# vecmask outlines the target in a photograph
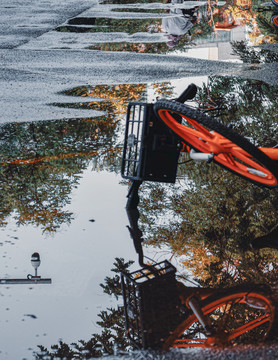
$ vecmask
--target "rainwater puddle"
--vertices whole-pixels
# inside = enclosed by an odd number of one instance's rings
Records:
[[[0,212],[0,247],[2,251],[0,290],[0,337],[4,340],[0,346],[0,358],[4,360],[22,359],[35,360],[110,358],[144,359],[190,359],[199,357],[200,349],[173,350],[166,354],[137,350],[128,340],[128,335],[139,343],[141,333],[126,333],[119,272],[139,270],[138,257],[131,236],[143,236],[145,262],[163,262],[161,274],[173,274],[163,267],[167,259],[176,267],[178,280],[187,286],[200,286],[218,289],[249,283],[269,285],[277,299],[277,241],[273,241],[276,249],[253,250],[249,244],[255,238],[277,230],[278,189],[260,188],[210,162],[192,162],[185,153],[180,155],[176,184],[146,182],[140,186],[138,213],[130,214],[125,209],[130,182],[121,177],[122,156],[127,107],[129,102],[152,103],[159,98],[175,99],[191,82],[198,86],[197,96],[186,105],[208,112],[211,117],[246,137],[256,146],[273,147],[278,145],[277,112],[277,87],[263,82],[236,77],[202,76],[143,83],[135,74],[128,83],[115,83],[110,79],[70,88],[52,97],[48,104],[53,109],[73,109],[89,116],[61,120],[12,122],[0,125],[0,189],[2,206]],[[152,54],[249,63],[254,70],[262,64],[277,62],[277,35],[272,18],[276,10],[271,3],[243,1],[239,3],[194,1],[167,2],[147,1],[108,1],[98,4],[23,45],[18,49],[33,50],[72,49],[89,52],[133,52],[150,59]],[[172,301],[173,287],[158,286],[151,309],[160,309],[159,327],[148,326],[150,338],[163,331],[165,322],[174,330],[186,310],[176,313],[176,298]],[[245,296],[238,299],[232,318],[236,324],[244,319],[267,319],[263,328],[256,329],[246,340],[257,345],[258,339],[266,330],[271,311],[264,318],[265,305],[262,300]],[[144,319],[138,320],[137,294],[134,285],[129,292],[129,302],[125,309],[138,328]],[[194,323],[190,335],[200,337],[200,327]],[[218,310],[231,309],[229,303],[216,309],[213,319],[219,318]],[[135,275],[134,282],[149,275],[146,271]],[[242,307],[251,303],[242,317]],[[131,143],[136,144],[136,138],[130,138]],[[34,260],[38,252],[41,260]]]
[[[81,109],[101,110],[105,115],[91,118],[4,124],[1,128],[1,189],[3,206],[1,212],[1,247],[2,251],[1,274],[1,338],[7,339],[1,349],[1,358],[70,359],[78,355],[82,359],[110,354],[140,359],[149,356],[160,359],[158,354],[136,352],[128,355],[129,346],[125,335],[121,293],[117,271],[125,265],[131,270],[138,270],[137,256],[127,227],[128,219],[125,209],[128,186],[121,178],[120,173],[124,125],[128,101],[154,102],[157,97],[175,98],[192,81],[199,86],[195,107],[219,107],[215,114],[226,124],[230,123],[243,135],[252,136],[252,140],[271,147],[278,143],[277,124],[274,116],[277,112],[276,87],[255,81],[221,77],[197,77],[154,83],[80,86],[63,92],[63,101],[68,95],[71,101],[53,105]],[[260,224],[269,224],[269,230],[276,222],[277,192],[258,188],[213,165],[208,166],[190,163],[179,166],[177,185],[146,183],[140,191],[140,227],[149,246],[145,248],[145,255],[157,262],[169,259],[189,286],[191,281],[215,287],[240,282],[243,276],[254,282],[272,283],[276,276],[277,253],[266,250],[258,255],[242,246],[251,238],[255,227],[258,234],[264,233]],[[44,279],[51,279],[51,283],[31,283],[27,285],[11,283],[11,279],[27,279],[27,275],[35,275],[29,258],[37,251],[42,259],[37,274]],[[78,100],[75,104],[72,99],[75,95]],[[14,348],[14,337],[18,344]],[[221,255],[219,249],[226,249]],[[173,358],[180,355],[172,353]]]

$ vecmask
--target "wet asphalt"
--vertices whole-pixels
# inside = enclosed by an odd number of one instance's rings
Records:
[[[277,360],[278,356],[278,345],[272,344],[267,346],[263,345],[251,346],[249,345],[223,349],[211,349],[193,348],[172,350],[166,353],[159,353],[147,351],[136,351],[129,354],[121,354],[114,356],[109,356],[105,359],[110,360],[179,360],[247,360]]]
[[[213,75],[228,75],[241,76],[265,81],[271,84],[278,84],[278,73],[277,64],[269,64],[256,66],[244,65],[235,63],[201,60],[168,55],[142,54],[119,52],[115,53],[94,51],[83,49],[66,49],[52,42],[58,32],[52,32],[56,27],[65,23],[68,19],[88,13],[93,13],[97,5],[96,0],[89,1],[83,0],[62,0],[58,2],[53,0],[40,0],[36,1],[2,0],[0,16],[0,83],[1,95],[0,99],[1,113],[1,122],[49,120],[88,116],[88,110],[59,108],[50,105],[54,103],[77,102],[77,98],[72,99],[66,98],[58,93],[69,88],[82,85],[87,85],[157,81],[194,76]],[[74,43],[74,34],[67,34],[67,43]],[[45,37],[51,34],[52,45],[47,47]],[[90,116],[94,116],[99,113],[90,110]],[[271,49],[276,52],[275,44]]]

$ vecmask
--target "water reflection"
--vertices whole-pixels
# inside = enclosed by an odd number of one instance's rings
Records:
[[[103,116],[95,119],[77,119],[58,121],[47,121],[27,123],[13,123],[1,125],[0,131],[2,140],[0,145],[1,159],[1,167],[0,174],[1,182],[0,189],[2,201],[0,212],[1,225],[5,227],[7,218],[12,214],[18,225],[32,224],[41,227],[44,232],[54,232],[63,224],[70,224],[73,217],[72,213],[63,209],[70,201],[70,195],[73,189],[77,187],[81,172],[88,167],[89,161],[93,158],[95,168],[109,167],[119,152],[114,146],[115,133],[117,122]]]
[[[68,344],[61,341],[56,345],[52,345],[50,349],[40,345],[40,351],[36,353],[36,359],[45,359],[48,355],[51,359],[57,357],[71,359],[77,357],[81,359],[102,357],[108,355],[128,355],[133,356],[131,351],[140,348],[161,348],[161,340],[171,334],[169,341],[175,332],[175,328],[186,319],[187,313],[183,307],[189,297],[193,302],[193,295],[203,299],[214,299],[213,307],[208,311],[212,320],[211,326],[219,326],[218,322],[223,325],[222,316],[226,318],[225,325],[227,330],[238,329],[257,321],[259,325],[255,328],[251,327],[247,333],[241,333],[232,341],[233,345],[244,344],[256,344],[258,339],[265,340],[265,334],[269,331],[273,319],[271,313],[272,306],[267,288],[245,283],[249,280],[242,273],[239,278],[233,277],[231,285],[216,282],[205,288],[185,286],[185,278],[179,275],[179,280],[177,287],[174,275],[176,270],[167,261],[156,264],[154,269],[149,265],[144,265],[142,248],[143,234],[138,225],[139,214],[136,204],[139,198],[132,203],[135,207],[127,208],[129,223],[128,227],[134,243],[135,249],[139,256],[139,263],[145,268],[131,273],[129,269],[132,261],[125,262],[123,258],[116,258],[112,270],[114,277],[107,276],[104,283],[100,285],[105,293],[119,300],[117,307],[107,309],[98,314],[100,320],[96,322],[101,328],[101,332],[93,335],[89,340],[80,340],[76,343]],[[205,337],[199,337],[204,331],[199,324],[195,324],[196,320],[186,327],[182,339],[190,338],[201,345]],[[162,271],[160,275],[160,282],[156,283],[145,281],[149,278],[153,279],[156,275],[156,271]],[[223,290],[223,286],[227,287],[239,283],[245,284],[241,287]],[[120,283],[119,273],[124,273],[124,285]],[[147,294],[146,302],[142,302],[144,288]],[[271,320],[264,323],[259,321],[266,316]],[[226,298],[217,304],[216,299],[220,299],[221,295]],[[124,288],[125,301],[123,306],[122,293]],[[227,302],[227,296],[231,296],[232,301]],[[219,331],[223,334],[223,329],[220,325]],[[146,331],[140,336],[143,327]],[[199,285],[203,280],[198,277]],[[190,303],[190,307],[194,308],[194,303]],[[129,331],[124,331],[127,324]],[[253,267],[253,272],[258,269]],[[221,341],[225,341],[222,335]],[[190,250],[194,252],[194,247]]]
[[[115,274],[112,277],[106,276],[104,283],[100,284],[104,293],[113,296],[116,300],[121,299],[117,306],[108,308],[102,311],[98,315],[99,319],[96,323],[100,327],[101,332],[93,334],[89,340],[80,340],[76,343],[68,344],[62,341],[48,349],[42,345],[38,346],[40,350],[35,352],[35,359],[45,359],[49,358],[52,359],[58,358],[70,360],[76,358],[83,359],[98,358],[110,354],[120,355],[122,351],[131,347],[125,335],[125,329],[124,310],[122,304],[121,294],[122,294],[120,278],[120,272],[129,272],[129,267],[132,265],[133,261],[129,261],[125,262],[123,258],[116,258],[111,271]]]
[[[140,222],[138,227],[138,212],[131,221],[129,231],[141,241],[143,232],[149,248],[165,248],[177,259],[179,270],[203,286],[222,288],[244,283],[267,284],[273,289],[277,286],[277,266],[278,252],[267,249],[258,251],[251,248],[249,243],[256,237],[265,235],[277,225],[277,213],[278,195],[277,190],[261,189],[224,171],[213,165],[201,167],[197,164],[180,165],[178,184],[165,186],[149,183],[143,185],[140,191]],[[237,131],[252,138],[255,143],[273,147],[278,142],[275,115],[278,111],[276,97],[277,87],[254,81],[235,78],[217,77],[210,77],[207,83],[200,88],[197,95],[198,106],[206,111],[210,111],[211,116],[220,117],[225,124],[231,123]],[[72,346],[62,341],[48,349],[44,346],[40,346],[41,352],[35,356],[41,360],[44,356],[61,357],[100,357],[107,354],[112,354],[129,348],[123,329],[123,309],[119,300],[116,307],[111,307],[99,313],[98,323],[102,330],[87,340],[81,340]],[[128,270],[131,263],[117,257],[112,271],[117,275],[113,277],[107,276],[101,286],[105,293],[114,296],[118,302],[121,293],[119,279],[119,272]],[[79,95],[89,92],[93,98],[105,89],[100,87],[96,89],[86,88],[73,90]],[[122,90],[118,84],[116,88],[107,86],[107,92],[113,96]],[[124,100],[126,105],[129,98],[127,88],[123,86]],[[165,94],[173,92],[169,84],[165,84]],[[143,99],[148,89],[142,86]]]
[[[70,194],[78,185],[82,172],[91,164],[94,170],[104,170],[119,172],[122,145],[119,141],[117,133],[120,121],[124,119],[128,101],[146,98],[148,89],[147,84],[120,84],[118,85],[99,85],[92,87],[81,87],[65,91],[65,95],[89,97],[100,100],[87,103],[54,104],[58,106],[93,109],[104,111],[105,115],[96,118],[74,119],[55,121],[45,121],[26,123],[15,123],[3,124],[0,128],[1,141],[0,148],[0,160],[1,164],[0,177],[1,181],[0,190],[2,197],[2,205],[0,211],[0,226],[5,226],[10,215],[14,217],[18,225],[32,224],[42,228],[43,232],[52,233],[58,230],[62,224],[70,224],[73,218],[73,213],[63,209],[70,203]],[[168,83],[153,85],[154,93],[165,96],[171,94],[171,88]]]
[[[116,200],[112,195],[121,191],[117,177],[113,188],[108,172],[95,184],[96,173],[88,179],[89,185],[82,184],[85,194],[85,200],[77,211],[87,211],[84,221],[89,224],[86,238],[85,224],[75,226],[72,210],[76,211],[76,203],[69,208],[74,193],[87,169],[106,170],[113,174],[119,172],[124,117],[129,100],[148,101],[157,97],[174,97],[177,91],[171,82],[153,84],[125,84],[86,86],[69,90],[65,94],[90,97],[92,101],[81,104],[55,104],[61,106],[71,106],[102,110],[106,113],[99,118],[3,125],[1,149],[2,173],[1,190],[3,202],[2,213],[2,223],[11,222],[10,214],[19,224],[40,226],[43,231],[56,234],[53,240],[48,239],[45,248],[51,254],[55,275],[55,282],[46,296],[43,309],[47,309],[47,314],[44,318],[41,309],[37,309],[34,301],[30,307],[24,308],[23,314],[35,313],[47,338],[36,338],[38,330],[29,329],[27,343],[42,344],[38,359],[47,357],[50,352],[52,358],[77,355],[85,358],[119,351],[127,346],[124,330],[123,310],[121,306],[119,279],[108,274],[102,288],[106,294],[115,294],[115,302],[111,303],[100,296],[95,287],[105,275],[95,276],[94,271],[107,271],[112,263],[102,265],[111,255],[131,259],[134,249],[126,250],[128,233],[124,227],[127,221],[123,212],[118,216],[119,208],[111,212],[115,202],[125,201],[126,186]],[[156,186],[145,183],[140,192],[140,228],[148,244],[145,248],[145,253],[158,260],[163,250],[167,251],[178,266],[180,272],[204,286],[225,287],[241,282],[266,283],[273,287],[277,280],[277,252],[269,249],[257,251],[250,249],[249,244],[253,238],[267,234],[277,223],[277,191],[257,188],[212,165],[208,167],[191,163],[179,166],[179,179],[176,186]],[[198,106],[227,124],[231,123],[236,130],[262,145],[273,146],[278,142],[276,118],[277,110],[276,87],[255,81],[223,77],[211,77],[200,88],[197,96]],[[17,295],[9,289],[4,289],[3,302],[14,304],[20,298],[23,303],[22,294]],[[99,311],[99,330],[91,328],[94,311]],[[57,231],[66,222],[71,222],[70,231],[64,235]],[[21,250],[28,246],[29,226],[26,239],[20,236]],[[35,240],[37,244],[45,243],[38,232]],[[116,261],[115,269],[121,269],[125,261]],[[60,254],[66,252],[65,263],[60,263]],[[112,347],[118,337],[120,350]],[[118,241],[115,249],[115,237],[123,238],[123,242]],[[123,234],[115,222],[122,222]],[[102,200],[96,205],[98,193]],[[97,219],[94,224],[88,222],[92,218]],[[105,243],[104,252],[99,244]],[[18,247],[12,254],[17,257]],[[106,310],[96,309],[99,304]],[[93,273],[91,283],[87,278]],[[65,303],[71,303],[65,311]],[[11,225],[5,224],[8,232]],[[57,316],[62,320],[58,325]],[[90,333],[99,331],[91,337]],[[59,342],[59,335],[64,339]]]
[[[168,245],[173,253],[183,257],[183,265],[193,273],[194,277],[203,284],[210,285],[229,285],[243,279],[255,282],[273,283],[277,280],[276,262],[278,257],[277,252],[267,252],[254,253],[250,251],[249,242],[256,237],[267,234],[277,225],[277,213],[278,195],[277,190],[262,189],[248,183],[223,170],[219,169],[213,164],[209,167],[194,163],[188,163],[180,166],[180,182],[169,191],[169,187],[158,187],[152,184],[144,184],[141,207],[141,224],[148,237],[149,244],[156,246]],[[278,109],[275,97],[276,87],[269,86],[264,83],[217,77],[210,77],[209,81],[197,95],[201,108],[211,108],[216,105],[222,107],[220,120],[224,123],[232,125],[238,132],[250,138],[257,145],[275,146],[278,142],[275,115]],[[209,113],[213,116],[213,111]]]

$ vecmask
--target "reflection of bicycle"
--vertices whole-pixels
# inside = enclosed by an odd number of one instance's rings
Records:
[[[183,104],[186,100],[193,99],[198,89],[192,84],[175,100],[160,99],[154,104],[130,103],[128,108],[124,150],[122,165],[122,176],[135,181],[150,180],[164,182],[175,182],[179,151],[189,152],[191,159],[213,161],[228,170],[255,184],[270,188],[278,187],[278,148],[257,147],[248,140],[216,120],[209,117],[204,113]]]
[[[180,282],[176,281],[176,269],[168,260],[150,265],[145,264],[142,246],[143,235],[138,225],[139,212],[135,203],[135,207],[127,208],[127,213],[129,220],[129,230],[142,268],[129,274],[123,273],[121,275],[126,324],[126,333],[132,344],[139,348],[157,348],[166,350],[170,347],[202,347],[225,346],[238,344],[257,343],[266,339],[271,330],[275,315],[275,311],[268,287],[257,285],[241,285],[233,288],[221,289],[193,287],[187,287]]]
[[[190,347],[203,347],[226,346],[251,343],[255,344],[266,339],[271,329],[274,318],[274,308],[266,290],[256,285],[250,286],[245,285],[226,289],[198,288],[187,287],[175,280],[175,269],[167,260],[128,274],[122,274],[122,286],[123,292],[127,334],[132,344],[139,348],[154,348],[167,350],[171,347],[181,348]]]

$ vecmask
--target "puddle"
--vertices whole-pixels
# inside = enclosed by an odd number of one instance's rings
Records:
[[[52,284],[10,285],[1,287],[2,302],[1,321],[6,323],[0,336],[6,339],[4,332],[12,331],[19,340],[16,352],[19,358],[23,353],[29,359],[34,350],[44,360],[50,354],[63,358],[68,351],[93,356],[123,352],[127,357],[127,342],[124,336],[123,313],[118,280],[113,288],[107,276],[112,277],[118,274],[109,270],[119,263],[116,257],[132,261],[131,270],[138,269],[137,256],[127,228],[128,221],[125,208],[128,185],[120,178],[121,155],[126,109],[129,101],[153,102],[158,97],[175,98],[191,81],[199,85],[195,106],[205,109],[216,107],[221,110],[211,113],[226,124],[231,123],[236,131],[266,146],[273,146],[278,143],[275,115],[277,111],[276,87],[255,81],[234,78],[211,77],[207,78],[182,79],[159,83],[102,85],[86,86],[70,89],[62,94],[64,102],[53,106],[84,108],[104,111],[105,115],[94,118],[7,124],[1,126],[1,187],[2,199],[1,224],[2,262],[0,268],[3,279],[23,278],[34,273],[29,260],[34,251],[41,254],[41,265],[37,272],[44,278],[51,278]],[[256,283],[261,282],[272,284],[276,278],[277,252],[262,250],[258,256],[248,248],[248,240],[256,234],[261,235],[276,224],[277,192],[256,187],[214,165],[180,164],[176,186],[147,183],[140,189],[140,228],[148,245],[145,249],[145,254],[156,261],[169,259],[187,281],[214,286],[228,286],[233,282],[241,282],[242,277]],[[15,354],[13,342],[6,341],[1,351]],[[112,340],[106,333],[112,330],[118,334],[113,340],[114,346],[105,342]],[[75,103],[73,97],[85,99],[83,103]],[[114,292],[118,298],[109,295]],[[96,347],[88,348],[94,342]],[[67,95],[71,100],[66,103]]]
[[[249,246],[252,240],[277,228],[278,190],[261,188],[229,173],[214,163],[189,162],[188,154],[180,155],[176,184],[146,182],[140,186],[139,221],[125,211],[129,182],[121,177],[121,161],[127,106],[130,101],[152,103],[159,98],[176,98],[192,82],[198,86],[197,97],[187,105],[207,111],[211,117],[232,128],[257,146],[272,147],[278,145],[277,118],[277,86],[237,77],[200,76],[156,82],[142,82],[135,70],[126,83],[112,83],[114,78],[93,78],[75,80],[74,84],[85,84],[48,97],[43,103],[58,117],[51,121],[25,121],[0,124],[0,189],[2,206],[0,210],[1,285],[0,336],[4,340],[0,347],[1,359],[86,359],[111,355],[113,359],[125,358],[140,359],[162,359],[158,353],[134,350],[126,337],[119,273],[120,269],[139,270],[138,257],[131,236],[143,236],[145,261],[161,262],[167,259],[176,267],[179,280],[188,286],[201,286],[219,289],[247,283],[268,285],[277,296],[277,250],[268,248],[257,250]],[[161,63],[177,57],[190,57],[195,64],[199,59],[243,62],[250,71],[277,61],[277,32],[272,19],[276,11],[272,3],[264,4],[260,1],[231,2],[177,1],[172,3],[140,0],[103,1],[62,23],[52,30],[31,40],[18,49],[46,51],[65,48],[76,50],[80,57],[107,51],[124,53],[118,70],[124,75],[125,53],[139,53],[131,61],[132,65],[142,56],[151,67],[154,53]],[[245,318],[260,316],[266,308],[256,299],[244,299],[251,308]],[[156,303],[171,302],[172,290],[160,292]],[[170,359],[180,359],[181,353],[179,349],[163,356]],[[62,109],[73,118],[65,119],[58,115]],[[63,66],[56,79],[63,84]],[[71,51],[65,67],[72,69]],[[131,317],[136,313],[131,302],[128,312]],[[35,69],[38,73],[45,71],[40,62]],[[196,357],[197,351],[187,350],[190,357]],[[36,252],[40,255],[40,264],[34,262]],[[209,74],[199,67],[198,74]],[[252,341],[258,343],[258,331]],[[89,71],[96,65],[88,62]],[[170,303],[174,313],[176,303]]]

